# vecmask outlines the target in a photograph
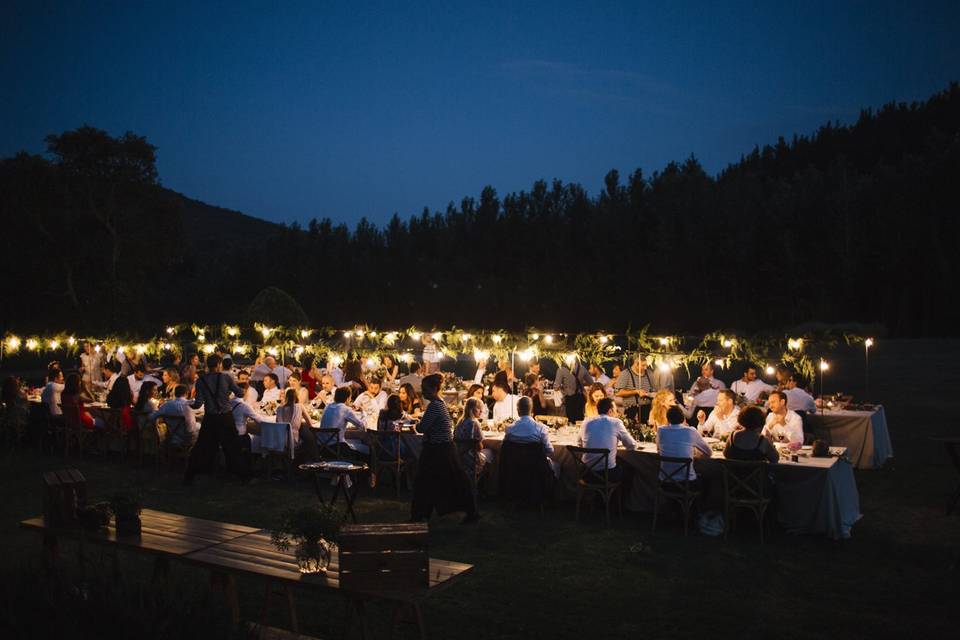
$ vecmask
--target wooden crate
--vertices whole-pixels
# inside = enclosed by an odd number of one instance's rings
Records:
[[[429,588],[429,578],[428,528],[425,523],[345,525],[341,529],[339,541],[339,579],[341,588],[352,591],[373,592]]]
[[[77,469],[65,469],[42,473],[43,489],[43,510],[45,524],[50,527],[65,526],[75,523],[77,519],[77,510],[86,504],[86,480]]]

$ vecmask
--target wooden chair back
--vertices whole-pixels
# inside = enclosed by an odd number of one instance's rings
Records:
[[[313,430],[317,438],[318,454],[322,460],[341,460],[341,453],[340,430],[337,428],[322,428]]]
[[[655,456],[658,463],[658,485],[663,491],[673,492],[690,493],[689,481],[690,469],[693,463],[693,458],[687,458],[658,455]]]
[[[368,592],[403,591],[427,589],[429,585],[428,529],[426,523],[343,525],[339,537],[339,579],[341,588],[350,591]]]
[[[768,464],[767,460],[753,461],[724,460],[722,465],[725,500],[731,503],[753,503],[765,501],[766,481]]]
[[[598,485],[605,486],[609,485],[608,470],[608,459],[610,450],[605,448],[588,448],[576,446],[568,446],[567,450],[574,460],[577,471],[578,481],[586,486]],[[588,463],[584,461],[586,454],[592,454],[598,456]]]

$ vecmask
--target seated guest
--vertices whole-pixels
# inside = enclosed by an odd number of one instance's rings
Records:
[[[311,430],[312,425],[309,415],[302,408],[299,402],[296,390],[288,387],[284,392],[282,405],[276,410],[276,422],[290,424],[295,452],[299,448],[301,458],[308,461],[319,461],[319,453],[315,436]]]
[[[191,353],[184,364],[181,368],[179,373],[181,382],[190,388],[194,386],[200,373],[200,358],[198,353]]]
[[[607,398],[606,389],[602,383],[595,382],[587,389],[587,397],[584,414],[586,419],[592,418],[600,415],[598,411],[598,404],[602,399]]]
[[[454,431],[453,437],[462,463],[475,492],[476,490],[476,480],[483,466],[493,460],[493,449],[483,448],[480,416],[485,408],[481,400],[473,397],[468,397],[464,409],[463,418]]]
[[[757,367],[751,363],[748,363],[741,379],[734,382],[731,386],[731,390],[746,401],[752,403],[756,403],[762,394],[767,394],[775,388],[759,379]]]
[[[798,414],[788,408],[788,397],[785,391],[775,391],[770,394],[768,401],[770,411],[767,415],[763,432],[764,436],[775,442],[788,442],[794,445],[802,445],[804,440],[802,419]]]
[[[180,378],[176,368],[168,367],[162,371],[162,384],[159,389],[159,394],[161,398],[167,399],[171,399],[175,397],[175,389],[180,383]]]
[[[690,393],[693,397],[692,405],[688,408],[694,416],[700,410],[708,411],[716,406],[716,400],[719,390],[726,388],[726,384],[714,377],[714,365],[709,362],[702,364],[701,371],[701,375],[694,383],[691,388]]]
[[[61,403],[61,395],[64,389],[64,375],[61,369],[57,368],[48,371],[48,381],[42,390],[40,398],[43,405],[47,408],[49,415],[55,417],[62,416]]]
[[[93,417],[85,408],[81,395],[81,376],[76,373],[72,373],[66,378],[60,397],[64,417],[68,427],[72,425],[81,425],[87,429],[102,428],[106,425],[102,419]]]
[[[504,442],[509,441],[519,443],[541,443],[545,456],[549,459],[554,475],[558,475],[559,466],[553,459],[555,454],[553,446],[550,442],[546,426],[536,421],[531,417],[532,401],[529,397],[523,396],[517,402],[516,412],[520,416],[515,423],[507,428],[504,437]]]
[[[588,372],[595,382],[600,384],[605,388],[611,386],[611,378],[607,376],[601,367],[595,363],[590,363],[589,365]]]
[[[335,388],[343,385],[344,379],[344,375],[343,371],[338,364],[336,364],[332,361],[328,361],[327,366],[320,372],[328,374],[333,378]]]
[[[262,382],[265,376],[271,372],[270,368],[262,359],[258,357],[250,376],[250,382],[255,383]]]
[[[250,408],[254,413],[259,414],[260,410],[258,399],[258,395],[255,389],[248,382],[244,381],[245,382],[239,382],[237,386],[241,391],[241,395],[236,397]]]
[[[787,408],[802,415],[804,413],[815,413],[817,409],[815,401],[812,395],[799,385],[796,375],[791,375],[785,382],[785,386],[783,390],[787,398]]]
[[[618,465],[616,457],[618,442],[622,442],[626,449],[633,450],[637,449],[637,444],[627,431],[624,424],[616,415],[615,403],[611,398],[603,397],[596,404],[597,415],[584,421],[580,430],[579,439],[582,446],[588,448],[608,449],[607,463],[608,479],[615,482],[624,480],[629,473],[629,467],[625,465]],[[583,463],[588,466],[594,463],[596,459],[603,457],[599,454],[584,454]]]
[[[156,400],[158,394],[156,384],[148,381],[143,383],[140,390],[133,407],[133,416],[139,426],[143,426],[143,422],[157,409],[158,404]]]
[[[399,367],[392,355],[386,354],[382,356],[381,365],[384,371],[383,382],[389,385],[390,384],[397,380],[399,372]]]
[[[475,383],[470,385],[467,392],[467,399],[473,397],[483,401],[484,393],[484,389],[483,385]]]
[[[187,397],[189,390],[186,385],[178,384],[174,390],[174,398],[165,402],[149,415],[149,419],[154,421],[158,418],[169,418],[182,419],[184,431],[177,430],[167,433],[167,437],[171,439],[171,443],[178,445],[187,445],[195,441],[199,430],[194,411],[191,407]],[[167,423],[169,428],[173,423]]]
[[[525,394],[533,400],[533,415],[543,415],[549,413],[549,403],[544,392],[543,386],[543,380],[533,373],[527,373],[524,377]]]
[[[496,381],[493,385],[492,395],[494,402],[492,413],[492,418],[494,422],[499,423],[511,418],[517,418],[517,403],[519,397],[510,393],[509,388],[505,382],[501,381]]]
[[[747,407],[737,415],[738,427],[729,438],[724,453],[726,458],[736,460],[756,461],[765,459],[775,464],[779,459],[779,455],[776,449],[767,438],[762,435],[765,419],[763,412],[757,407]]]
[[[366,389],[366,384],[363,372],[362,364],[358,355],[353,358],[348,358],[344,365],[344,378],[343,385],[351,388],[351,397],[355,398]]]
[[[286,386],[287,378],[291,375],[292,371],[286,367],[278,364],[276,360],[273,356],[268,356],[264,359],[264,363],[269,370],[269,372],[274,374],[277,379],[277,384],[278,388],[283,388]]]
[[[702,435],[711,435],[717,438],[723,439],[733,432],[737,425],[737,421],[740,410],[735,403],[736,396],[732,390],[722,388],[718,393],[715,407],[707,417],[705,411],[701,410],[697,412],[698,429]]]
[[[396,444],[398,440],[392,436],[384,435],[401,430],[399,423],[409,416],[402,407],[402,402],[399,394],[391,394],[387,399],[385,408],[380,411],[376,427],[378,441],[388,459],[396,460],[397,455]],[[401,439],[400,444],[400,456],[405,459],[409,457],[409,453]]]
[[[146,382],[151,382],[158,387],[163,383],[153,376],[147,374],[145,363],[141,362],[127,378],[132,396],[135,402],[139,394],[141,386]]]
[[[319,380],[319,388],[312,402],[312,405],[322,407],[334,403],[334,392],[336,387],[334,377],[328,373],[322,374]]]
[[[306,355],[304,361],[301,376],[301,385],[307,390],[308,400],[312,401],[315,398],[320,379],[322,375],[317,366],[315,357],[311,355]]]
[[[350,398],[351,392],[348,387],[339,387],[334,393],[334,402],[326,407],[321,417],[320,428],[336,428],[340,431],[339,441],[357,452],[364,454],[369,454],[369,447],[363,443],[356,440],[348,440],[345,436],[347,425],[351,424],[362,430],[367,429],[364,421],[346,403]]]
[[[111,408],[118,409],[127,408],[132,404],[133,399],[128,379],[126,376],[120,375],[120,363],[112,362],[112,369],[116,372],[117,376],[114,380],[107,395],[106,400],[107,405]]]
[[[229,400],[234,423],[238,434],[241,439],[241,448],[246,451],[251,449],[253,439],[259,437],[259,421],[260,415],[256,409],[256,404],[252,405],[243,400],[239,397],[234,397]],[[238,384],[242,388],[250,386],[248,382]]]
[[[421,394],[421,386],[423,377],[421,374],[421,368],[418,362],[414,361],[409,366],[409,373],[399,379],[400,384],[410,384],[414,389],[416,393]]]
[[[671,407],[677,406],[676,397],[674,391],[667,389],[660,389],[654,396],[651,405],[651,409],[647,424],[655,428],[668,425],[667,412]]]
[[[408,383],[402,383],[398,390],[398,395],[401,405],[402,410],[408,415],[412,417],[419,417],[422,413],[421,403],[412,385]]]
[[[111,391],[114,384],[119,377],[120,365],[114,361],[104,361],[102,365],[102,381],[94,381],[94,386],[105,389],[108,393]]]
[[[360,394],[355,400],[353,405],[355,409],[359,411],[368,429],[375,429],[380,412],[386,407],[387,395],[381,388],[382,384],[380,378],[373,376],[370,380],[365,391]]]
[[[669,457],[686,458],[692,459],[696,453],[708,458],[712,457],[712,451],[710,447],[696,429],[685,424],[685,416],[679,407],[671,407],[667,412],[668,425],[658,428],[657,444],[660,455]],[[675,472],[678,467],[678,463],[663,462],[661,467],[660,474],[661,481],[670,479],[670,474]],[[688,477],[689,481],[695,481],[697,477],[693,464],[689,468]],[[674,481],[683,479],[674,477]]]
[[[280,403],[281,397],[281,391],[279,387],[279,381],[277,375],[271,372],[266,374],[263,379],[264,390],[260,400],[261,407],[271,403],[276,405]]]

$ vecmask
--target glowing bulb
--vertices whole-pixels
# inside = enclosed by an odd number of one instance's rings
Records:
[[[490,355],[488,351],[478,349],[474,351],[474,355],[475,359],[478,363],[487,361]]]
[[[270,328],[266,327],[261,327],[260,332],[264,339],[268,338],[272,332]]]
[[[346,331],[343,333],[343,337],[347,339],[351,338],[352,336],[352,332],[350,331]]]
[[[31,338],[26,341],[26,348],[32,351],[38,349],[40,343],[35,339]]]
[[[665,372],[670,372],[671,368],[670,364],[668,362],[664,361],[659,364],[658,369],[662,372],[667,373]]]
[[[48,342],[50,350],[54,350],[59,348],[60,344],[58,340],[53,339]]]
[[[503,341],[503,336],[498,334],[494,334],[496,335],[491,336],[491,339],[494,344],[499,344]]]
[[[227,335],[233,337],[237,335],[239,330],[235,327],[231,326],[227,327],[226,331]]]
[[[546,335],[544,339],[545,343],[548,344],[552,344],[554,339],[552,335]]]
[[[821,360],[819,366],[819,367],[821,371],[825,371],[829,370],[830,366],[828,362],[824,360]]]
[[[356,330],[355,333],[357,338],[358,338],[362,339],[364,336],[365,335],[363,330]]]
[[[472,337],[472,335],[468,333],[465,333],[461,334],[460,339],[462,342],[466,342],[470,340]]]
[[[724,365],[724,361],[721,359],[717,359],[714,361],[714,365],[718,367],[722,367]]]
[[[538,333],[536,333],[531,335],[531,339],[535,341],[538,340],[539,340],[540,336]]]
[[[270,347],[266,349],[266,352],[270,355],[275,357],[279,355],[279,350],[275,347]]]
[[[384,338],[385,342],[389,344],[393,344],[397,340],[398,336],[397,332],[391,332],[387,334],[386,334]]]
[[[607,336],[603,335],[604,336],[600,336],[599,341],[602,344],[608,344],[606,343],[610,340],[609,339]]]
[[[418,341],[422,338],[422,333],[417,331],[415,331],[410,334],[411,338]]]
[[[162,349],[166,351],[168,351],[171,349],[171,345],[168,343],[163,343],[162,345]]]
[[[375,331],[371,331],[369,334],[370,338],[376,338],[377,334],[377,332]]]
[[[768,365],[765,370],[766,374],[769,375],[774,375],[775,373],[775,369],[772,365]]]
[[[528,348],[518,353],[518,355],[522,362],[526,362],[530,361],[533,357],[533,350],[530,348]]]
[[[376,359],[372,357],[370,357],[366,360],[366,364],[368,369],[372,369],[376,367],[377,363]]]
[[[68,345],[72,346],[76,344],[76,340],[73,336],[69,336],[67,340]]]
[[[15,336],[10,336],[7,340],[7,347],[8,351],[16,351],[20,347],[21,343],[20,339]]]
[[[298,356],[298,357],[304,353],[305,349],[302,345],[298,345],[295,349],[294,351],[296,356]]]
[[[176,331],[174,327],[170,326],[169,325],[166,329],[166,333],[169,335],[173,335],[175,332]]]
[[[197,335],[197,340],[200,342],[204,342],[205,340],[205,334],[201,333]]]
[[[874,340],[871,338],[867,338],[865,341],[865,347],[868,348],[872,347],[874,344]]]
[[[147,349],[147,346],[143,344],[139,344],[135,346],[135,352],[139,355],[141,355],[145,353]],[[205,349],[206,351],[206,347],[209,347],[213,345],[206,345]]]
[[[728,339],[725,339],[723,342],[723,347],[728,348],[730,348],[732,345],[732,341]]]
[[[97,354],[98,353],[101,351],[101,346],[99,345],[95,345],[94,350]]]
[[[792,350],[799,350],[802,348],[803,340],[801,339],[788,339],[788,348]]]
[[[408,352],[409,353],[404,353],[401,357],[402,361],[408,364],[412,363],[414,359],[413,354]]]
[[[338,367],[342,364],[343,360],[342,356],[335,354],[330,357],[330,364],[334,367]]]
[[[433,340],[437,341],[441,340],[443,336],[442,332],[433,332],[432,335]]]
[[[215,345],[211,344],[205,344],[202,349],[204,353],[208,355],[213,353],[215,351],[216,347]]]

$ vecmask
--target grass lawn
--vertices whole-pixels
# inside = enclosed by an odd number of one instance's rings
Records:
[[[733,637],[776,634],[779,638],[949,636],[960,621],[960,513],[945,517],[945,501],[960,481],[940,446],[926,440],[931,435],[958,434],[960,341],[889,341],[871,354],[871,396],[884,399],[896,457],[885,469],[855,472],[864,518],[853,529],[853,539],[843,542],[775,533],[762,548],[748,518],[727,542],[694,534],[684,539],[678,519],[665,518],[656,537],[649,536],[650,516],[629,514],[606,529],[599,509],[575,526],[572,504],[561,504],[545,515],[505,509],[490,501],[482,504],[483,520],[478,526],[461,527],[457,515],[431,521],[431,556],[476,564],[473,575],[429,601],[425,609],[428,631],[433,638]],[[177,474],[137,468],[134,462],[73,459],[68,463],[84,472],[92,498],[119,488],[141,489],[146,507],[270,528],[282,508],[316,501],[309,483],[262,482],[246,489],[230,478],[199,478],[195,487],[183,487]],[[40,472],[65,466],[65,460],[28,451],[3,457],[0,466],[2,501],[0,536],[4,566],[27,562],[39,565],[40,541],[38,535],[18,530],[16,521],[41,512]],[[339,597],[299,594],[301,630],[325,638],[341,637],[347,612]],[[398,501],[386,487],[375,497],[365,488],[356,505],[362,522],[401,521],[409,516],[408,495]],[[258,617],[263,586],[240,578],[241,605],[247,617]],[[862,362],[853,357],[835,359],[832,375],[862,378]],[[125,578],[148,579],[149,565],[134,556],[122,556]],[[207,579],[202,572],[173,564],[174,575],[198,584]],[[278,597],[270,621],[279,627],[288,625]],[[650,553],[631,554],[629,547],[640,540],[653,546]],[[72,558],[72,547],[65,546],[64,557]],[[842,388],[858,392],[852,381]]]

